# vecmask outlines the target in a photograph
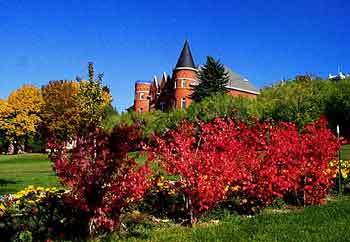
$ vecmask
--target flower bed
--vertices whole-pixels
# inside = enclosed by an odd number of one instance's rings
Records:
[[[29,186],[24,189],[14,194],[9,194],[0,198],[0,238],[6,241],[43,241],[50,238],[67,238],[79,236],[85,233],[81,226],[84,222],[83,217],[83,213],[65,203],[63,198],[66,192],[55,187],[47,187],[49,188]]]

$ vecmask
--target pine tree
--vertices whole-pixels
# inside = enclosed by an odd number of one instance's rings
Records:
[[[191,97],[194,101],[199,102],[204,98],[215,94],[219,94],[226,93],[227,89],[226,87],[229,81],[229,77],[227,72],[223,64],[221,64],[219,60],[216,60],[212,57],[208,55],[206,64],[200,69],[199,74],[199,84],[194,87],[192,96]]]

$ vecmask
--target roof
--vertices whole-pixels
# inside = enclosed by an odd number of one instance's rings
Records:
[[[226,66],[225,65],[225,69],[228,74],[229,80],[228,84],[226,87],[229,89],[231,89],[246,92],[256,94],[260,94],[259,90],[247,79],[242,77],[231,69]],[[203,66],[201,66],[203,65],[199,66],[199,72]],[[197,85],[198,83],[199,82],[195,82],[194,85]]]
[[[180,68],[184,67],[193,68],[195,69],[196,67],[194,63],[194,62],[190,49],[188,41],[186,40],[184,44],[184,46],[181,52],[180,56],[176,65],[176,68]]]
[[[259,94],[259,90],[247,79],[246,78],[242,78],[239,74],[236,73],[231,69],[227,67],[225,67],[226,70],[228,74],[230,80],[226,88],[249,92],[257,94]]]
[[[137,84],[152,84],[152,81],[146,80],[138,80],[134,83]]]

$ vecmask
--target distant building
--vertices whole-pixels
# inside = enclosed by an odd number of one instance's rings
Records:
[[[166,110],[170,108],[185,108],[189,106],[192,101],[190,97],[194,86],[198,85],[198,68],[195,64],[191,53],[188,41],[186,41],[171,77],[164,72],[162,76],[160,77],[155,76],[152,81],[136,81],[135,86],[134,110],[138,112],[147,112],[153,109]],[[227,88],[232,96],[242,96],[250,98],[255,98],[259,93],[258,89],[253,86],[248,80],[242,77],[227,67],[226,68],[230,78]]]
[[[348,74],[343,73],[340,71],[339,70],[338,74],[335,75],[329,74],[328,77],[329,80],[337,81],[342,80],[348,78],[350,78],[350,75]]]

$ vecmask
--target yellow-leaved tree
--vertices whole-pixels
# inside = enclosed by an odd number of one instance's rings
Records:
[[[79,129],[79,125],[81,121],[81,109],[79,106],[78,97],[79,87],[79,83],[74,81],[57,80],[55,81],[51,81],[46,85],[42,87],[42,92],[44,103],[42,110],[42,115],[43,123],[48,133],[48,136],[58,137],[64,141],[68,141],[73,138]]]
[[[27,138],[35,133],[40,122],[41,121],[40,116],[41,109],[43,102],[43,100],[40,89],[32,85],[27,84],[16,90],[12,92],[6,101],[0,102],[0,126],[1,132],[6,139],[13,145],[13,153],[17,153],[20,147],[24,145]]]
[[[70,143],[75,140],[77,134],[83,134],[88,133],[98,127],[102,127],[103,126],[102,122],[106,114],[107,107],[111,107],[112,98],[108,88],[102,85],[103,74],[100,74],[95,78],[93,63],[89,62],[89,80],[85,80],[77,79],[76,81],[60,80],[51,81],[46,85],[42,87],[42,92],[44,103],[42,110],[42,114],[43,124],[47,132],[47,137],[58,139],[61,141]]]

